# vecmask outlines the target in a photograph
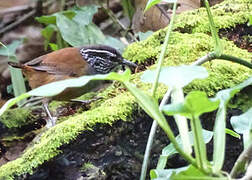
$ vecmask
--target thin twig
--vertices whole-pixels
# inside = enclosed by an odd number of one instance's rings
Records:
[[[130,32],[128,30],[120,21],[114,14],[112,10],[108,8],[106,8],[104,7],[102,2],[99,1],[99,3],[104,12],[106,12],[108,15],[112,20],[115,24],[119,25],[122,30],[123,28],[123,32],[124,31],[130,36],[132,40],[137,41],[138,41],[134,35]]]
[[[22,23],[26,20],[34,15],[35,15],[36,11],[37,10],[33,10],[31,11],[27,14],[21,17],[21,18],[9,25],[0,30],[0,36],[7,31],[8,31],[14,28]]]
[[[1,16],[11,13],[17,13],[18,12],[27,10],[31,8],[34,8],[34,6],[26,5],[20,5],[22,6],[17,6],[1,10],[0,12],[0,16]]]
[[[40,0],[38,0],[37,5],[34,7],[30,6],[30,8],[35,8],[27,14],[23,15],[21,18],[10,24],[0,30],[0,36],[4,33],[14,28],[19,25],[23,22],[27,20],[29,18],[33,16],[37,13],[38,9],[36,8],[40,8],[44,7],[43,8],[50,6],[54,1],[49,1],[43,4],[41,4],[43,2]],[[22,10],[22,7],[19,7],[20,11]],[[23,9],[24,10],[26,10],[24,6]],[[18,9],[17,7],[16,12]],[[38,10],[41,11],[41,9]],[[14,8],[13,11],[15,10]],[[42,5],[42,7],[40,6]]]

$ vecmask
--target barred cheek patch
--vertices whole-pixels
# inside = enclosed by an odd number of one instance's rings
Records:
[[[98,73],[102,73],[103,74],[108,73],[118,64],[119,64],[120,59],[122,59],[121,55],[119,53],[119,56],[117,51],[113,51],[111,52],[107,50],[101,49],[95,49],[85,48],[81,48],[80,51],[81,56],[82,54],[83,59],[87,61]]]

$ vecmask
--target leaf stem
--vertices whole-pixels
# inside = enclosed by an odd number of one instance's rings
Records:
[[[211,52],[206,55],[200,58],[190,65],[201,65],[205,63],[206,62],[213,60],[224,60],[237,63],[247,67],[251,69],[252,69],[252,63],[250,63],[250,62],[240,58],[229,55],[223,54],[219,57],[217,57],[215,52]]]
[[[204,0],[204,2],[206,9],[210,25],[211,33],[213,37],[215,42],[215,46],[214,50],[217,56],[219,57],[222,53],[223,50],[222,45],[219,38],[216,27],[215,26],[212,14],[211,13],[211,12],[208,1],[206,0]]]
[[[171,33],[177,6],[176,1],[173,5],[173,11],[171,21],[168,27],[161,53],[159,57],[158,61],[155,79],[152,87],[151,92],[152,97],[155,97],[155,93],[158,85],[158,80],[160,75],[161,67],[162,66],[166,50],[168,45],[169,39]],[[145,151],[144,158],[142,166],[140,180],[145,180],[146,176],[147,168],[149,160],[151,149],[155,135],[156,130],[157,126],[157,122],[158,121],[154,120],[149,134],[148,140]],[[166,102],[170,95],[170,90],[168,90],[160,105],[161,108]],[[174,144],[175,149],[176,147],[179,148],[179,146]],[[176,142],[175,137],[174,138],[174,142]],[[174,136],[172,132],[170,134]],[[170,141],[172,141],[171,138]]]
[[[201,123],[199,117],[193,115],[191,119],[191,126],[193,134],[194,143],[194,147],[196,159],[196,163],[198,168],[201,169],[205,172],[207,172],[207,164],[206,151],[206,147],[204,143],[204,139],[203,139]]]
[[[161,53],[159,57],[157,67],[156,74],[153,86],[152,87],[151,93],[154,98],[155,96],[156,90],[158,85],[158,81],[160,74],[161,69],[163,62],[166,51],[168,46],[168,41],[169,43],[170,36],[172,29],[175,15],[176,11],[177,4],[175,3],[174,2],[173,9],[173,10],[170,24],[169,24],[165,38],[165,40],[162,48]]]

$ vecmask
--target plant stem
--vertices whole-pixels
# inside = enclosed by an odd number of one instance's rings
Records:
[[[143,162],[142,167],[141,173],[140,180],[145,180],[147,168],[150,154],[151,150],[151,149],[155,135],[157,126],[158,124],[156,120],[154,120],[152,124],[148,139],[145,151],[144,158]],[[168,90],[164,96],[160,104],[159,109],[161,109],[167,102],[170,96],[171,92],[171,91],[169,88]]]
[[[155,80],[152,87],[151,92],[152,97],[155,97],[155,93],[158,85],[158,80],[160,75],[161,67],[162,66],[166,50],[168,45],[169,39],[171,33],[175,15],[176,11],[176,3],[174,3],[173,7],[173,11],[171,21],[168,27],[161,53],[159,57],[158,62],[156,73]],[[146,175],[151,149],[155,135],[157,124],[156,120],[154,120],[149,134],[148,141],[146,146],[144,158],[142,166],[140,180],[145,180],[146,176]],[[167,93],[166,92],[166,97],[169,97],[170,95],[169,89]],[[164,97],[162,101],[165,104],[166,100]],[[160,106],[162,105],[163,103],[161,103]],[[176,142],[175,138],[174,139]],[[175,145],[174,146],[175,148]]]
[[[196,159],[197,167],[202,170],[207,171],[207,164],[206,151],[206,147],[204,143],[204,139],[203,139],[201,123],[199,117],[193,116],[192,115],[191,122],[191,126],[193,134],[194,143],[194,147]]]
[[[252,63],[251,63],[248,61],[244,60],[240,58],[229,55],[223,54],[219,57],[217,57],[215,52],[211,52],[206,55],[200,58],[190,65],[201,65],[205,63],[206,62],[213,60],[224,60],[234,62],[240,64],[249,68],[252,69]]]
[[[130,32],[128,30],[120,21],[115,15],[111,9],[107,6],[107,8],[104,7],[102,2],[98,1],[99,4],[104,12],[107,13],[107,14],[115,24],[116,24],[125,32],[129,35],[131,39],[137,42],[138,41],[134,35]]]
[[[170,36],[172,29],[173,24],[176,11],[177,4],[175,3],[174,2],[173,9],[173,10],[170,24],[169,24],[165,38],[165,40],[162,48],[161,53],[159,57],[157,66],[156,75],[154,81],[154,83],[152,87],[151,93],[154,98],[155,96],[156,90],[158,85],[158,81],[160,74],[161,69],[163,62],[166,51],[168,44]]]
[[[173,116],[177,125],[181,139],[182,143],[183,150],[188,154],[191,154],[192,152],[192,147],[190,142],[189,133],[188,123],[187,118],[178,114],[177,114]],[[183,88],[172,88],[171,99],[171,103],[183,103],[184,99],[184,97]]]
[[[251,69],[252,69],[252,63],[249,62],[244,60],[230,55],[223,54],[218,58],[220,59],[229,61],[237,63],[245,66]]]
[[[215,26],[212,14],[211,13],[211,12],[208,1],[206,0],[204,0],[204,2],[206,9],[208,17],[208,18],[210,25],[211,32],[213,39],[214,37],[215,45],[214,50],[217,56],[219,57],[222,53],[223,50],[222,45],[219,38],[216,27]]]

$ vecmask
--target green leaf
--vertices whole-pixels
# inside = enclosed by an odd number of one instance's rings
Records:
[[[87,44],[88,44],[88,39],[85,39],[85,36],[84,32],[79,25],[75,22],[71,20],[65,16],[61,14],[59,14],[56,16],[57,20],[56,23],[59,30],[63,39],[71,45],[76,47],[77,46],[81,46]]]
[[[49,43],[50,48],[54,51],[59,50],[59,48],[57,44],[53,43]]]
[[[151,8],[153,6],[161,2],[161,0],[148,0],[148,1],[145,8],[144,12],[145,12]]]
[[[135,10],[131,1],[132,0],[122,0],[122,4],[123,8],[125,14],[129,17],[130,21],[132,21],[133,16],[135,12]]]
[[[145,11],[145,12],[153,6],[161,2],[162,0],[148,0],[147,4],[144,11]],[[174,3],[178,1],[176,0],[164,0],[165,2],[170,3]]]
[[[183,66],[169,67],[163,67],[161,70],[160,75],[159,82],[163,83],[170,87],[177,87],[181,88],[185,86],[195,79],[203,79],[207,77],[208,77],[208,73],[204,67],[200,66],[196,66],[182,65]],[[155,72],[155,70],[148,70],[144,72],[144,73],[141,77],[141,81],[145,82],[152,83],[154,82]]]
[[[174,154],[178,153],[174,147],[173,144],[170,144],[164,148],[163,147],[162,154],[162,155],[166,156],[170,156]],[[205,143],[211,142],[209,141],[212,139],[213,133],[214,132],[203,129],[203,138]],[[190,140],[190,144],[192,145],[194,144],[193,139],[193,134],[191,130],[189,133]],[[182,145],[181,138],[179,134],[176,138],[176,140],[180,146]]]
[[[168,158],[177,153],[178,153],[174,146],[171,143],[164,148],[163,149],[158,162],[157,169],[164,169],[166,165]],[[212,139],[213,133],[212,131],[204,130],[204,128],[202,132],[203,134],[203,138],[205,143],[208,143]],[[182,147],[182,144],[181,137],[179,134],[176,138],[176,140],[179,146]],[[193,140],[193,133],[191,132],[189,132],[190,144],[193,145],[194,145]]]
[[[223,48],[219,37],[218,34],[218,32],[214,23],[213,16],[212,16],[208,1],[206,0],[204,0],[206,8],[207,14],[208,14],[208,18],[210,25],[211,33],[213,38],[215,42],[215,46],[214,51],[216,53],[217,57],[221,56],[222,52],[223,52]]]
[[[228,134],[236,138],[241,139],[241,136],[237,133],[230,129],[226,128],[225,130],[226,134]]]
[[[115,48],[122,53],[123,52],[125,48],[125,44],[124,44],[119,40],[115,38],[110,36],[106,36],[106,38],[103,44],[110,46]]]
[[[231,121],[232,126],[236,132],[240,133],[238,134],[243,134],[244,141],[244,147],[246,148],[251,144],[252,140],[251,134],[252,132],[252,108],[249,109],[249,110],[242,114],[238,116],[232,116],[230,121]]]
[[[133,95],[137,100],[137,101],[139,104],[148,115],[154,119],[157,120],[158,124],[163,128],[165,132],[170,131],[170,129],[167,129],[168,125],[165,118],[159,109],[159,107],[157,101],[152,97],[144,93],[137,88],[132,84],[128,82],[124,82],[124,84],[127,88]]]
[[[9,67],[11,75],[11,79],[13,87],[15,97],[19,96],[21,94],[26,92],[26,89],[23,76],[21,70],[16,68],[10,67]],[[0,55],[4,56],[8,56],[9,61],[15,62],[19,62],[18,61],[16,58],[16,50],[23,42],[23,40],[15,40],[10,44],[1,48],[0,49]],[[23,103],[21,102],[17,104],[20,105]]]
[[[46,51],[47,49],[51,39],[54,32],[57,31],[57,27],[55,25],[51,24],[47,26],[41,31],[42,36],[45,38],[44,45]]]
[[[66,11],[55,13],[51,15],[47,16],[42,16],[34,18],[39,22],[47,25],[52,24],[56,24],[56,16],[60,14],[61,15],[63,15],[69,18],[70,19],[72,19],[75,15],[77,13],[73,12],[75,11],[70,10]]]
[[[91,6],[75,7],[73,10],[76,14],[73,18],[74,21],[78,23],[78,24],[82,26],[88,25],[93,22],[92,21],[94,15],[98,10],[98,6],[92,5]]]
[[[243,134],[252,129],[252,109],[251,107],[248,111],[238,116],[232,116],[230,122],[231,120],[231,124],[235,131],[240,134]]]
[[[146,32],[138,32],[137,35],[139,36],[139,40],[142,41],[146,39],[153,34],[153,31],[148,31]]]
[[[171,175],[170,180],[228,180],[228,177],[214,177],[206,175],[198,169],[191,165],[185,170],[183,171],[178,172],[180,173],[175,173],[175,172]]]
[[[0,55],[4,56],[8,56],[8,57],[12,56],[16,56],[16,50],[23,42],[23,40],[14,40],[11,44],[4,46],[0,48]]]
[[[9,99],[0,109],[0,116],[7,110],[19,102],[25,99],[26,98],[30,97],[31,96],[27,93],[24,93],[17,97]]]
[[[105,41],[105,37],[103,34],[95,24],[91,23],[88,25],[82,26],[76,22],[72,20],[61,14],[58,14],[57,17],[57,21],[56,23],[64,40],[71,45],[77,47],[75,46],[80,46],[92,44],[99,44],[104,42]]]
[[[217,100],[215,101],[208,99],[206,94],[205,92],[197,91],[191,91],[186,97],[183,103],[177,103],[166,105],[164,106],[162,110],[166,113],[164,114],[171,115],[179,114],[181,115],[189,118],[192,119],[192,116],[197,116],[197,117],[206,112],[210,112],[218,108],[219,103]]]
[[[162,170],[158,169],[154,169],[150,171],[150,174],[151,180],[167,180],[171,178],[169,177],[173,174],[171,173],[178,173],[187,169],[189,167],[187,166],[185,167],[184,167],[173,169],[164,169]]]
[[[252,77],[250,77],[242,83],[234,87],[228,89],[222,90],[218,92],[213,100],[217,101],[218,99],[220,102],[219,109],[218,109],[215,122],[214,129],[214,143],[213,162],[213,170],[214,172],[218,172],[222,167],[224,162],[225,150],[225,145],[226,139],[225,141],[226,136],[225,134],[226,128],[226,106],[230,99],[238,92],[242,89],[252,84]]]
[[[67,88],[81,87],[86,85],[89,81],[94,80],[117,80],[122,82],[127,81],[129,81],[130,75],[130,70],[126,70],[123,74],[119,74],[112,72],[108,74],[102,75],[92,75],[88,76],[86,75],[81,77],[70,79],[55,82],[44,85],[30,91],[21,95],[16,98],[10,99],[0,110],[0,117],[4,112],[4,111],[8,109],[16,103],[25,98],[32,96],[38,96],[47,97],[54,96],[61,93],[63,91]]]

